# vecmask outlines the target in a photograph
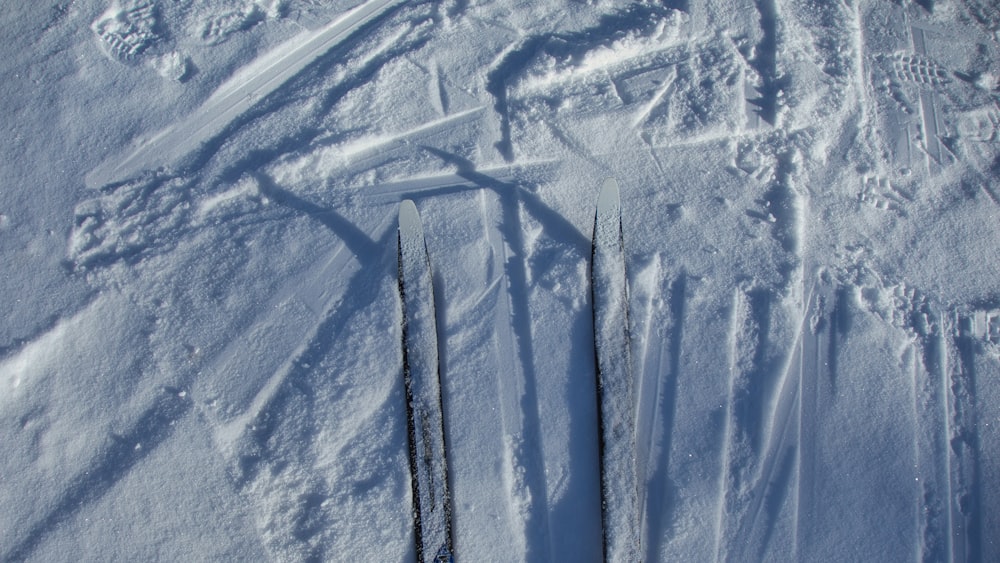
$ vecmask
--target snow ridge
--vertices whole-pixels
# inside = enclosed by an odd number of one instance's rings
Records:
[[[173,165],[179,160],[222,132],[229,124],[330,50],[346,40],[359,29],[401,2],[401,0],[370,0],[321,29],[292,39],[265,56],[256,60],[225,83],[200,107],[183,120],[154,135],[121,161],[115,157],[88,174],[86,182],[89,187],[96,188],[111,182],[128,179],[144,170]]]

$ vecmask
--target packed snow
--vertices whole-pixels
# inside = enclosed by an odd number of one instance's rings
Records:
[[[433,279],[438,351],[456,561],[601,561],[602,511],[591,253],[598,194],[609,177],[620,185],[639,499],[637,552],[644,561],[1000,561],[1000,39],[1000,5],[992,0],[607,0],[526,2],[511,0],[49,0],[9,3],[0,16],[0,93],[6,142],[0,145],[0,250],[6,261],[0,289],[0,561],[410,561],[415,555],[397,248],[400,202],[411,199],[420,213]]]

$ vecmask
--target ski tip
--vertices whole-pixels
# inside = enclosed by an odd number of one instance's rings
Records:
[[[419,212],[418,212],[414,202],[409,199],[405,199],[400,203],[399,208],[399,215],[401,218],[408,217],[419,216]]]
[[[422,227],[419,213],[413,201],[408,199],[401,202],[399,208],[399,230],[409,232],[417,232],[422,231]]]
[[[607,178],[602,185],[598,200],[597,211],[598,215],[603,215],[612,214],[616,215],[620,213],[620,191],[617,181],[613,178]]]

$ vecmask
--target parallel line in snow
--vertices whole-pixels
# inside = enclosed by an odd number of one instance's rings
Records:
[[[326,258],[302,275],[288,281],[262,308],[262,314],[244,333],[229,343],[213,360],[207,369],[214,379],[225,378],[225,374],[239,373],[244,378],[259,379],[259,386],[247,385],[256,392],[245,398],[221,397],[232,401],[232,405],[224,404],[224,408],[246,406],[228,418],[215,420],[215,438],[218,447],[228,455],[240,437],[272,400],[295,365],[296,360],[305,352],[331,310],[341,299],[350,283],[331,284],[348,266],[355,257],[345,242],[339,241]],[[239,368],[247,359],[259,356],[263,351],[267,354],[265,370],[260,370],[261,365],[252,364],[243,372]],[[385,232],[390,228],[394,214],[390,212],[381,220],[377,232]],[[290,323],[284,322],[289,312],[288,306],[295,306],[301,317]],[[197,394],[216,397],[216,391],[205,387]],[[262,337],[267,349],[262,351]],[[280,336],[280,342],[272,341]]]
[[[86,184],[93,188],[130,177],[141,171],[172,164],[221,132],[234,120],[280,87],[330,50],[343,42],[363,26],[400,4],[403,0],[369,0],[320,30],[295,37],[247,65],[221,86],[199,108],[182,120],[156,134],[123,159],[114,158],[104,163],[87,175]]]
[[[940,416],[943,423],[943,443],[934,451],[934,456],[941,456],[944,472],[942,482],[946,506],[945,513],[945,537],[946,559],[949,563],[956,561],[965,561],[962,530],[960,528],[961,518],[956,519],[957,508],[953,490],[953,474],[952,451],[949,446],[953,435],[952,424],[952,409],[949,404],[953,396],[949,389],[949,370],[947,346],[944,339],[943,319],[938,316],[935,320],[936,327],[933,334],[928,338],[927,346],[932,347],[934,362],[928,367],[932,372],[932,385],[938,386],[934,393],[939,397],[939,404],[935,405],[940,411],[933,416]],[[961,555],[956,560],[956,551]]]
[[[925,335],[911,348],[914,421],[914,444],[917,479],[915,488],[918,531],[920,535],[918,546],[921,561],[941,560],[953,561],[953,521],[951,470],[949,397],[946,349],[938,328],[932,328],[930,333]]]
[[[423,123],[404,131],[382,135],[347,143],[340,147],[339,155],[344,162],[343,169],[347,171],[357,171],[369,169],[380,163],[388,161],[394,157],[398,158],[400,153],[407,149],[418,149],[420,141],[444,133],[462,125],[472,123],[483,111],[485,107],[476,107]]]
[[[730,324],[727,334],[727,355],[729,372],[727,385],[726,406],[724,407],[722,441],[720,452],[720,471],[718,487],[714,545],[714,561],[718,562],[723,561],[726,528],[727,502],[730,493],[729,478],[731,467],[731,452],[730,448],[733,437],[733,427],[732,404],[734,400],[735,388],[738,377],[738,340],[742,318],[741,311],[743,306],[742,291],[737,288],[733,293],[731,301],[731,313]]]
[[[779,393],[765,422],[767,441],[759,470],[753,486],[749,511],[750,519],[740,526],[740,537],[748,541],[758,528],[758,522],[764,507],[764,500],[768,497],[767,491],[774,479],[780,466],[778,462],[789,449],[798,449],[799,441],[797,420],[792,424],[800,399],[800,386],[803,357],[802,343],[807,324],[809,310],[815,306],[814,297],[815,281],[805,296],[799,326],[791,347],[792,351],[782,371],[779,381]],[[798,370],[797,376],[790,376],[792,370]],[[759,545],[757,549],[764,549],[766,545]],[[787,443],[790,438],[792,443]]]
[[[652,396],[651,430],[649,436],[645,480],[639,483],[648,487],[647,496],[643,505],[642,538],[647,560],[655,560],[659,557],[662,544],[665,539],[659,532],[665,528],[664,515],[673,508],[668,506],[670,457],[672,448],[677,396],[677,384],[679,376],[681,349],[683,339],[686,302],[686,273],[681,273],[670,286],[669,321],[666,325],[670,337],[648,325],[646,339],[654,339],[647,344],[643,357],[642,372],[646,381],[654,377],[656,382]],[[662,320],[660,315],[651,315],[649,323],[658,323]],[[640,412],[639,417],[646,416],[645,412]]]
[[[517,212],[517,205],[505,205],[502,198],[515,198],[515,193],[502,194],[494,190],[483,189],[480,193],[480,202],[492,264],[491,270],[507,282],[499,285],[498,300],[494,311],[498,365],[496,384],[501,404],[501,421],[505,434],[506,461],[510,466],[505,469],[511,477],[521,475],[519,482],[508,483],[513,500],[520,499],[528,504],[520,507],[512,505],[508,506],[509,521],[525,539],[525,544],[519,547],[521,556],[533,560],[552,560],[548,513],[548,496],[543,458],[535,384],[528,372],[530,368],[525,362],[531,362],[530,334],[517,335],[515,304],[511,302],[512,285],[516,283],[511,260],[518,260],[517,256],[508,256],[508,245],[501,228],[509,222],[520,230],[520,221],[507,215]],[[528,305],[519,302],[518,307]]]
[[[456,172],[406,178],[382,183],[359,190],[361,196],[373,202],[384,203],[393,203],[408,199],[417,200],[455,191],[478,190],[485,187],[468,173]],[[550,159],[518,163],[509,165],[490,166],[476,170],[477,175],[497,181],[504,182],[513,180],[525,172],[540,173],[547,176],[552,173],[559,160]]]
[[[978,433],[979,425],[977,408],[976,365],[977,347],[969,340],[970,334],[957,334],[953,339],[945,340],[945,334],[954,334],[954,328],[943,318],[940,323],[942,343],[946,348],[948,354],[959,360],[948,368],[949,405],[952,434],[949,434],[949,454],[955,458],[950,466],[952,483],[951,497],[954,514],[950,531],[954,540],[952,556],[955,561],[974,561],[983,560],[983,549],[991,538],[985,536],[990,530],[983,530],[982,503],[983,494],[980,462],[982,445]]]
[[[651,473],[656,436],[655,418],[658,412],[657,405],[659,401],[663,358],[666,339],[662,339],[655,328],[661,316],[657,314],[657,294],[659,290],[659,256],[653,266],[653,283],[633,283],[630,295],[635,311],[645,310],[645,316],[633,315],[633,319],[641,319],[640,330],[633,334],[641,334],[642,347],[637,356],[636,373],[641,374],[637,382],[638,406],[636,410],[637,448],[637,466],[639,473],[641,521],[645,522],[647,515],[644,490],[648,493],[645,486]]]
[[[818,418],[820,403],[820,376],[832,370],[833,360],[832,338],[835,338],[836,286],[823,281],[818,281],[819,288],[814,289],[814,298],[806,310],[810,332],[802,338],[801,363],[799,367],[798,438],[797,453],[796,494],[793,523],[793,551],[797,559],[803,559],[803,544],[807,545],[809,526],[803,524],[813,518],[816,505],[813,498],[815,478],[815,444],[818,437]]]

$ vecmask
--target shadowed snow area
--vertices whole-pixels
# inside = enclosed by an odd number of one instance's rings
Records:
[[[989,0],[762,0],[533,2],[453,0],[55,0],[12,4],[0,13],[0,97],[6,141],[0,149],[0,416],[0,561],[411,561],[416,555],[412,466],[448,481],[426,490],[424,536],[447,538],[457,561],[601,561],[604,552],[645,561],[1000,561],[1000,6]],[[425,243],[431,278],[421,271],[419,315],[405,325],[399,278],[399,208],[406,199],[407,235]],[[404,367],[404,333],[437,361],[441,387],[403,378],[434,367]],[[607,179],[616,180],[620,202],[599,198]],[[447,531],[429,520],[439,510],[448,515]],[[602,490],[614,505],[602,518]],[[425,265],[412,248],[405,264]]]

